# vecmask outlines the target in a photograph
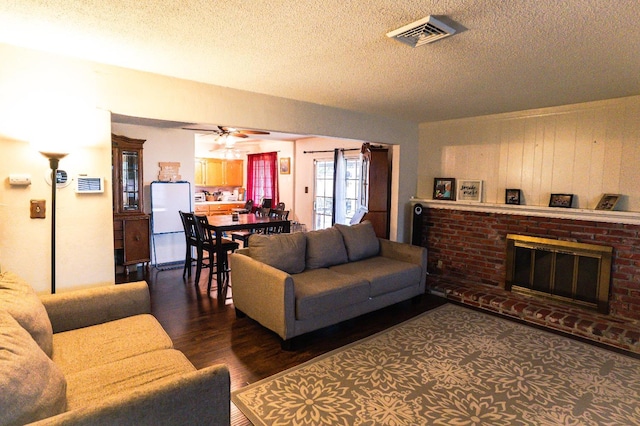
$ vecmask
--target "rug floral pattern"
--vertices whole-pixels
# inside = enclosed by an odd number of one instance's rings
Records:
[[[257,425],[517,425],[640,425],[640,360],[463,307],[448,304],[385,331],[233,392],[232,400],[249,419]]]

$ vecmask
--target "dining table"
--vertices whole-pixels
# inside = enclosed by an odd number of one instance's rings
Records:
[[[215,236],[216,242],[216,277],[218,285],[218,294],[221,295],[228,285],[228,274],[224,275],[224,266],[222,260],[225,256],[222,245],[222,239],[225,233],[229,231],[245,230],[256,231],[254,230],[280,228],[283,233],[289,233],[291,229],[291,223],[289,220],[277,218],[256,216],[255,214],[247,213],[243,214],[223,215],[207,215],[208,226]]]

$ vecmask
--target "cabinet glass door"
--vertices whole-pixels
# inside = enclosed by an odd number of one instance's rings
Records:
[[[140,178],[138,169],[139,159],[139,153],[136,151],[131,151],[123,150],[122,155],[122,211],[136,211],[140,210],[139,188],[138,187]]]

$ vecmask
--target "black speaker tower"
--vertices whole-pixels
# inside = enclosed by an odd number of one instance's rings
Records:
[[[423,206],[420,204],[416,204],[413,206],[412,219],[411,245],[421,246],[422,244],[423,223],[424,213]]]

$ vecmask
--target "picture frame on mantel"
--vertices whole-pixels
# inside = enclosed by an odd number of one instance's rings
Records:
[[[455,200],[455,178],[434,178],[434,182],[433,197],[434,200],[448,200],[450,201]]]
[[[519,189],[506,189],[505,192],[505,204],[518,205],[520,205],[522,201],[521,194],[521,190]]]
[[[614,210],[621,197],[621,194],[604,194],[601,198],[597,205],[596,204],[595,210]]]
[[[550,198],[549,207],[571,208],[573,200],[574,194],[551,194]]]
[[[472,179],[458,179],[457,201],[476,202],[482,202],[482,180]]]

